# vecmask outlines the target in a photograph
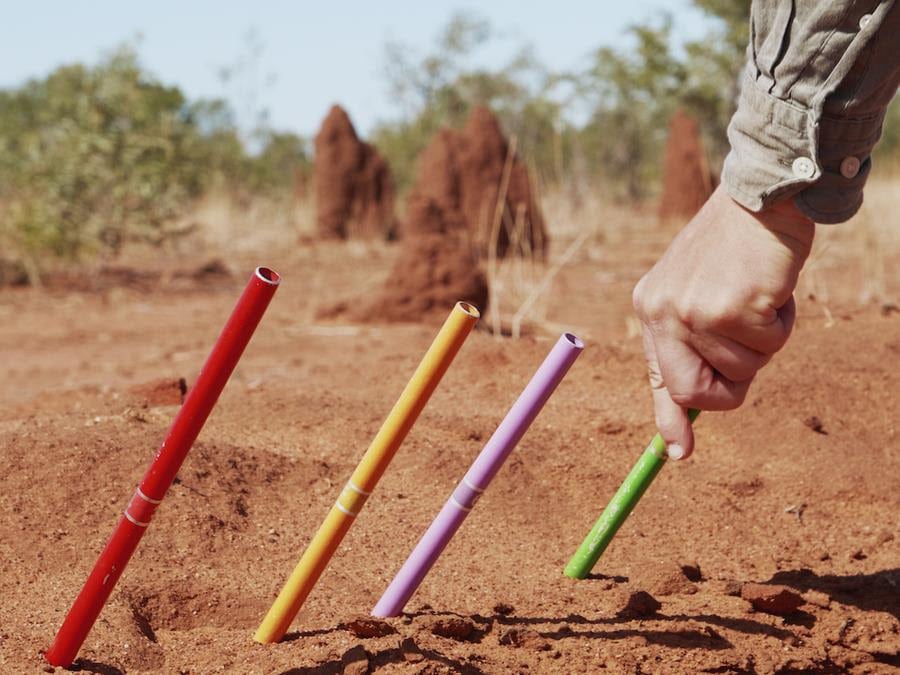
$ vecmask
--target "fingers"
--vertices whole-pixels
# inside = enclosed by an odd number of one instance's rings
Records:
[[[686,342],[663,333],[651,333],[662,378],[669,395],[674,402],[683,407],[693,407],[705,410],[729,410],[739,407],[745,398],[751,380],[732,381],[720,373]]]
[[[713,369],[729,380],[736,382],[751,380],[760,369],[768,363],[771,358],[771,354],[764,354],[744,346],[735,341],[725,337],[692,334],[689,339],[690,344],[705,361],[711,365]]]
[[[644,351],[647,363],[654,405],[657,428],[666,444],[668,454],[673,459],[682,459],[690,456],[693,451],[694,441],[693,431],[685,409],[675,403],[669,395],[663,380],[656,355],[653,339],[649,329],[644,325],[643,332]]]
[[[773,355],[783,347],[790,336],[796,317],[796,304],[792,295],[781,308],[769,311],[770,316],[761,316],[758,322],[751,322],[745,317],[735,321],[726,321],[715,327],[714,333],[730,339],[749,349],[767,355]]]
[[[734,373],[747,376],[734,381],[717,368],[710,359],[686,342],[654,331],[644,324],[642,337],[652,391],[657,427],[666,444],[669,457],[673,459],[683,459],[692,455],[694,443],[693,431],[687,413],[689,407],[705,410],[727,410],[739,407],[744,401],[756,371],[768,360],[767,356],[755,353],[729,340],[706,340],[703,345],[714,361]],[[741,364],[741,358],[747,359],[749,363]]]

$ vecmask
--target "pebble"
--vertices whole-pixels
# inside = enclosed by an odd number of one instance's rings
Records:
[[[407,637],[400,642],[399,649],[405,661],[411,663],[421,663],[425,658],[415,641],[411,637]]]
[[[823,435],[827,435],[827,431],[825,430],[824,425],[821,419],[816,416],[812,416],[805,418],[803,424],[815,432]]]
[[[810,590],[803,596],[806,602],[824,609],[828,609],[830,606],[831,599],[826,593],[814,590]]]
[[[503,616],[507,616],[514,613],[515,609],[512,604],[501,602],[493,605],[493,613]]]
[[[357,637],[364,638],[370,638],[383,637],[395,633],[396,631],[393,626],[379,619],[367,616],[359,616],[340,626]]]
[[[538,651],[548,651],[551,647],[548,641],[535,630],[510,627],[502,631],[499,638],[499,644],[519,648],[526,648]]]
[[[645,582],[648,589],[651,593],[661,596],[680,594],[695,594],[699,589],[689,578],[685,572],[685,567],[672,563],[666,562],[653,566],[652,575]]]
[[[724,585],[723,590],[724,594],[730,596],[735,596],[739,597],[741,595],[742,583],[736,580],[727,580]]]
[[[662,606],[660,602],[649,593],[645,591],[640,590],[630,593],[623,609],[619,612],[619,617],[624,618],[634,618],[650,616],[656,613]]]
[[[428,616],[422,618],[421,625],[431,633],[438,636],[460,641],[467,640],[476,629],[476,625],[471,619],[462,617],[450,616]]]
[[[680,566],[685,577],[692,582],[699,582],[703,579],[701,570],[699,564],[688,564]]]
[[[367,653],[362,645],[355,645],[342,655],[341,660],[343,675],[364,675],[369,672],[369,659]]]
[[[746,583],[741,587],[741,597],[749,602],[757,611],[778,615],[786,615],[795,612],[804,602],[803,598],[797,593],[786,586],[770,584]]]

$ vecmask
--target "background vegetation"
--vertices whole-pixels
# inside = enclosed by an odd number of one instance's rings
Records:
[[[189,101],[179,89],[161,84],[141,68],[133,51],[122,48],[92,67],[77,65],[60,67],[44,79],[31,81],[19,89],[0,92],[0,257],[21,263],[33,275],[41,258],[47,255],[71,259],[98,252],[115,253],[125,242],[137,240],[159,242],[178,233],[171,226],[196,198],[215,187],[264,195],[291,189],[296,173],[308,171],[309,160],[305,141],[294,134],[258,131],[259,152],[251,156],[240,138],[230,108],[224,101]]]
[[[114,254],[128,241],[160,242],[177,235],[179,218],[202,196],[218,190],[237,202],[291,196],[304,184],[310,171],[310,140],[269,129],[261,113],[253,130],[239,129],[233,109],[223,100],[189,100],[178,88],[164,85],[143,69],[133,51],[123,47],[94,66],[68,65],[14,90],[0,91],[0,263],[13,261],[35,276],[43,259],[76,259],[95,254]],[[710,19],[710,33],[698,42],[676,43],[672,17],[663,16],[629,28],[629,45],[619,49],[599,47],[580,71],[552,72],[538,61],[529,45],[522,45],[510,61],[495,68],[467,68],[472,55],[497,38],[492,26],[476,16],[461,14],[450,21],[429,53],[419,54],[400,42],[386,45],[383,77],[400,110],[398,117],[375,128],[372,139],[386,157],[402,190],[412,181],[416,157],[441,125],[460,126],[473,105],[486,104],[496,111],[543,186],[603,192],[606,197],[630,205],[651,198],[657,189],[668,118],[680,106],[699,119],[712,167],[718,167],[728,147],[724,132],[734,107],[745,46],[750,0],[693,0]],[[900,151],[900,105],[893,105],[878,154],[894,160]],[[240,70],[240,62],[227,70],[232,75]]]

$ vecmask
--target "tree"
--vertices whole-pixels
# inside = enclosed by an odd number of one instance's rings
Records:
[[[438,37],[433,51],[417,58],[408,46],[390,42],[385,49],[385,74],[389,91],[402,111],[400,119],[378,125],[373,134],[374,142],[387,159],[401,188],[412,183],[416,159],[435,133],[443,126],[461,127],[473,105],[487,105],[498,115],[507,133],[516,135],[523,155],[548,172],[553,172],[557,164],[554,160],[554,145],[562,125],[562,105],[549,95],[560,79],[538,63],[529,45],[521,45],[510,61],[497,68],[466,68],[472,54],[493,39],[493,29],[487,21],[473,14],[459,13],[454,16]]]
[[[231,107],[221,100],[189,101],[177,87],[164,85],[142,69],[132,48],[119,48],[93,67],[78,64],[60,67],[43,79],[31,81],[16,90],[0,91],[0,258],[25,262],[34,276],[38,258],[47,255],[71,259],[99,253],[114,254],[129,240],[161,242],[173,233],[170,224],[200,195],[215,185],[263,194],[292,190],[296,172],[309,170],[308,151],[304,140],[294,134],[257,130],[260,152],[250,155],[240,137]]]
[[[184,116],[185,98],[177,88],[164,86],[142,72],[132,51],[121,48],[93,69],[80,65],[60,67],[42,81],[31,81],[17,91],[3,93],[0,102],[0,219],[5,237],[25,256],[44,251],[70,258],[101,247],[116,250],[128,239],[157,237],[186,201],[202,189],[202,177],[189,159],[195,132]]]
[[[618,51],[604,46],[595,52],[592,66],[579,79],[581,94],[588,102],[593,114],[579,135],[587,165],[613,185],[623,185],[624,196],[634,202],[644,199],[658,176],[660,151],[664,142],[669,117],[681,100],[688,77],[686,67],[674,57],[671,45],[672,19],[667,16],[656,25],[647,24],[634,26],[629,29],[634,45],[632,49]]]

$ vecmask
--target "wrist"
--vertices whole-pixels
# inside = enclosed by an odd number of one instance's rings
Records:
[[[745,211],[761,226],[773,235],[795,255],[804,260],[809,256],[815,234],[815,222],[796,206],[793,196],[775,203],[758,212],[751,211],[737,202],[732,200],[735,205]]]

